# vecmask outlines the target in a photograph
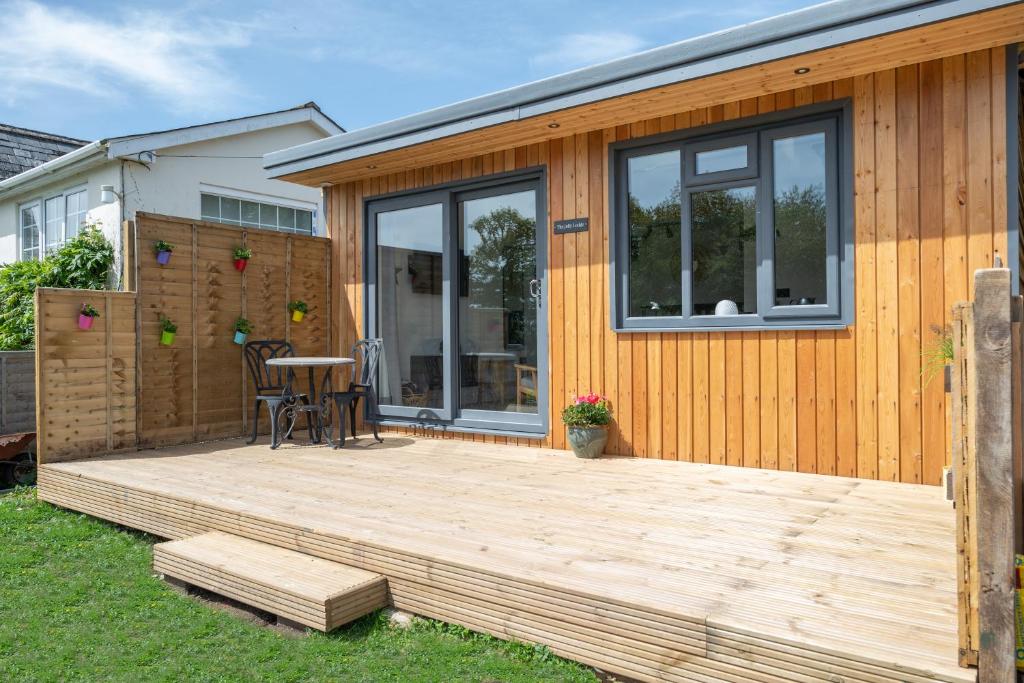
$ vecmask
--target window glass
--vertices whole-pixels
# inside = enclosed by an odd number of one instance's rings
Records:
[[[38,202],[31,205],[23,206],[20,211],[20,218],[22,249],[21,260],[31,260],[38,259],[40,255],[39,240],[41,217],[41,206]]]
[[[88,208],[87,203],[87,190],[81,190],[77,192],[70,193],[65,196],[65,205],[66,209],[65,222],[65,239],[70,239],[77,236],[82,226],[86,221]]]
[[[277,207],[272,205],[260,203],[260,226],[268,228],[275,228],[278,226],[277,215]]]
[[[695,153],[695,172],[699,175],[746,168],[748,164],[748,153],[746,144],[731,147],[700,152]]]
[[[45,239],[45,251],[49,252],[58,248],[63,244],[64,238],[64,215],[63,196],[57,196],[46,200],[44,204],[44,213],[45,227],[44,231]]]
[[[774,197],[773,206],[775,241],[774,261],[775,305],[827,304],[826,249],[827,215],[825,186],[826,180],[826,137],[824,133],[814,133],[806,135],[773,140]]]
[[[218,196],[209,194],[201,194],[201,217],[204,219],[218,221],[220,218],[220,199]]]
[[[443,281],[443,209],[440,204],[376,213],[377,249],[377,302],[378,330],[385,344],[378,377],[379,402],[385,405],[443,408],[445,383],[443,363]]]
[[[295,227],[295,209],[288,207],[280,207],[278,211],[278,218],[280,227],[289,231],[292,231]]]
[[[254,202],[244,201],[241,201],[241,221],[243,225],[250,227],[259,227],[259,204]]]
[[[681,302],[680,150],[629,158],[627,171],[628,196],[629,272],[629,315],[635,317],[672,316],[681,314]]]
[[[757,313],[756,242],[756,190],[753,186],[727,189],[695,192],[690,195],[692,242],[692,314],[697,315],[714,315],[719,301],[730,301],[736,304],[738,313]]]
[[[296,211],[296,227],[298,231],[306,233],[312,234],[312,212],[298,209]]]
[[[225,197],[221,197],[220,202],[221,220],[225,222],[236,223],[240,221],[240,200],[233,198]]]

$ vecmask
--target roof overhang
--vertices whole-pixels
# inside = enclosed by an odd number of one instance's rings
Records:
[[[88,144],[71,152],[0,182],[0,199],[26,194],[42,186],[61,179],[73,176],[103,164],[109,160],[106,141],[100,140]]]
[[[665,91],[678,84],[702,80],[738,71],[755,72],[764,66],[813,54],[824,55],[815,65],[829,65],[828,53],[844,46],[1013,7],[1013,18],[996,39],[1014,42],[1024,35],[1024,16],[1020,12],[1021,0],[946,0],[926,2],[903,0],[839,0],[682,42],[599,65],[265,155],[264,164],[269,176],[315,185],[397,170],[399,165],[389,163],[395,152],[458,136],[467,138],[478,131],[510,129],[533,120],[536,139],[542,139],[546,122],[567,112],[580,112],[590,128],[569,129],[561,122],[557,137],[606,125],[595,113],[604,102]],[[829,69],[814,69],[806,77],[791,79],[795,87],[820,82]],[[943,56],[936,49],[919,51],[918,62]],[[949,54],[971,50],[969,35],[964,34],[962,48],[946,48]],[[493,137],[497,140],[524,145],[525,136]],[[645,109],[632,120],[662,115],[653,109]],[[750,95],[745,92],[733,92],[731,97],[721,95],[720,102]],[[863,61],[866,70],[872,62],[869,55]],[[914,45],[906,45],[908,54],[913,54]],[[688,108],[676,102],[675,111]],[[548,129],[546,138],[557,136]],[[850,62],[848,71],[859,66]],[[766,86],[767,74],[760,75]]]

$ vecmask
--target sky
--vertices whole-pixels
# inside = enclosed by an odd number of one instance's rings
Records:
[[[642,3],[598,0],[524,0],[520,2],[301,0],[286,2],[247,1],[121,2],[39,2],[35,0],[0,0],[0,122],[89,140],[171,128],[289,108],[312,100],[344,128],[353,130],[698,35],[727,28],[813,4],[815,0],[750,0],[720,4],[703,0],[646,0]]]

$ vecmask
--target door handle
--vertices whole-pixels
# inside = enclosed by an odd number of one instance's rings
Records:
[[[534,298],[537,302],[539,306],[541,302],[541,281],[535,278],[530,280],[529,285],[529,290],[530,296]]]

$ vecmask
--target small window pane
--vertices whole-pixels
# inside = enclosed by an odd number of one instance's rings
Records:
[[[203,219],[220,220],[220,199],[217,195],[201,194],[201,216]]]
[[[87,190],[80,191],[66,195],[65,201],[66,207],[65,230],[65,239],[70,239],[78,235],[81,227],[86,221],[88,208],[87,203]]]
[[[694,315],[714,315],[719,302],[730,301],[736,304],[739,313],[756,313],[757,288],[756,267],[756,191],[754,186],[730,189],[698,192],[691,194],[692,252],[692,294]]]
[[[695,171],[699,175],[746,168],[748,165],[748,150],[746,145],[730,147],[695,153]]]
[[[259,227],[259,204],[253,202],[243,201],[241,203],[241,221],[243,225],[251,227]]]
[[[59,248],[63,242],[64,221],[63,204],[63,196],[58,196],[46,200],[44,205],[45,233],[45,250],[48,252]]]
[[[296,226],[299,231],[312,234],[312,211],[296,210]]]
[[[287,207],[279,207],[278,212],[278,218],[279,224],[283,229],[286,228],[290,230],[295,229],[295,209]]]
[[[680,151],[673,151],[631,158],[628,162],[629,287],[629,315],[634,317],[672,316],[680,315],[682,310],[681,294]]]
[[[39,258],[39,234],[41,218],[41,206],[37,203],[30,206],[22,207],[20,214],[22,249],[22,260],[33,260]]]
[[[260,204],[260,225],[264,227],[275,228],[278,226],[277,211],[277,207],[269,204]]]
[[[227,197],[220,197],[221,220],[225,222],[236,223],[240,221],[240,200]]]
[[[806,305],[827,303],[826,274],[826,137],[823,132],[808,135],[778,139],[773,142],[775,247],[774,252],[775,305]]]

